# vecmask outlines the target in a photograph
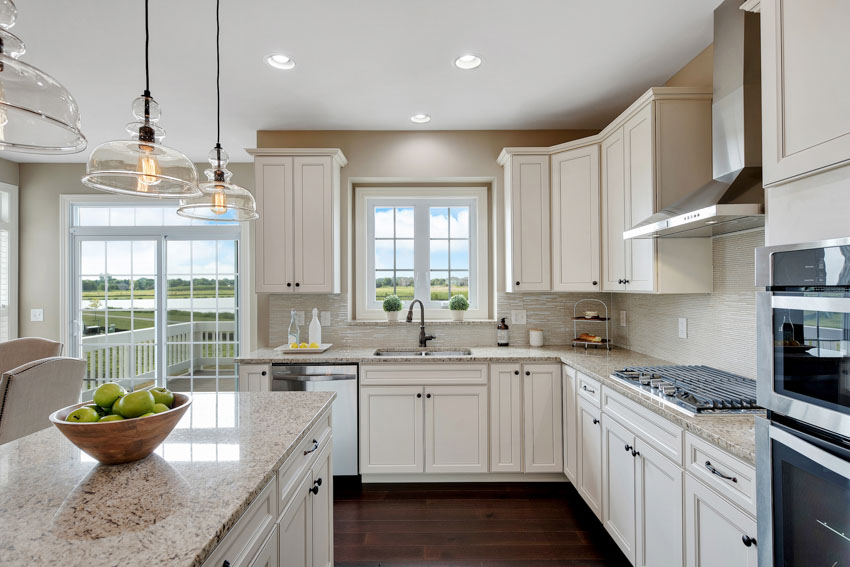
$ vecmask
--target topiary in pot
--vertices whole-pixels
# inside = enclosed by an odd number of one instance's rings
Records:
[[[383,309],[386,313],[388,321],[398,321],[398,314],[402,309],[402,303],[397,295],[388,295],[383,301],[382,305]]]
[[[449,308],[451,311],[453,320],[458,321],[463,321],[465,312],[469,307],[469,303],[465,296],[459,295],[453,295],[449,301]]]

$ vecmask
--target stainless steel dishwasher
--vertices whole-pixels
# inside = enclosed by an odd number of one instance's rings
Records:
[[[336,392],[337,398],[332,405],[333,449],[333,468],[334,476],[350,476],[358,474],[358,366],[351,364],[281,364],[272,364],[272,391],[305,391]]]

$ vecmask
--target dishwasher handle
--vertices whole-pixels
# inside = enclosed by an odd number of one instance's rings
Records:
[[[287,381],[292,382],[314,382],[329,381],[352,380],[356,380],[356,375],[350,374],[311,375],[279,374],[273,373],[273,380]]]

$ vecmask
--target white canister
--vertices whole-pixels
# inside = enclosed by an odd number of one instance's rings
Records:
[[[543,347],[543,329],[529,329],[529,342],[532,347]]]

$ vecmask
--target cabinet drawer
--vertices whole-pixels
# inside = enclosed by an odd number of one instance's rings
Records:
[[[755,471],[753,467],[724,451],[690,433],[686,433],[686,460],[685,467],[688,472],[752,515],[756,515],[755,492]]]
[[[363,366],[360,370],[360,385],[442,385],[449,384],[486,385],[488,381],[488,366],[484,364],[448,364],[434,363],[428,364],[411,363],[407,364],[384,364],[372,366]]]
[[[277,518],[276,479],[273,478],[262,490],[258,496],[224,537],[204,564],[211,567],[218,567],[227,561],[231,567],[247,567],[253,561],[274,528]]]
[[[578,394],[590,402],[599,409],[601,401],[601,392],[602,390],[600,382],[580,372],[577,372],[577,390]]]
[[[617,393],[606,387],[603,397],[603,409],[605,413],[617,419],[621,424],[625,425],[650,445],[680,466],[683,466],[683,453],[684,433],[682,429],[665,418]]]
[[[278,471],[278,495],[279,501],[278,508],[282,511],[285,505],[290,499],[291,492],[295,489],[305,470],[309,469],[321,451],[331,440],[331,434],[330,413],[326,413],[314,427],[284,464]]]

